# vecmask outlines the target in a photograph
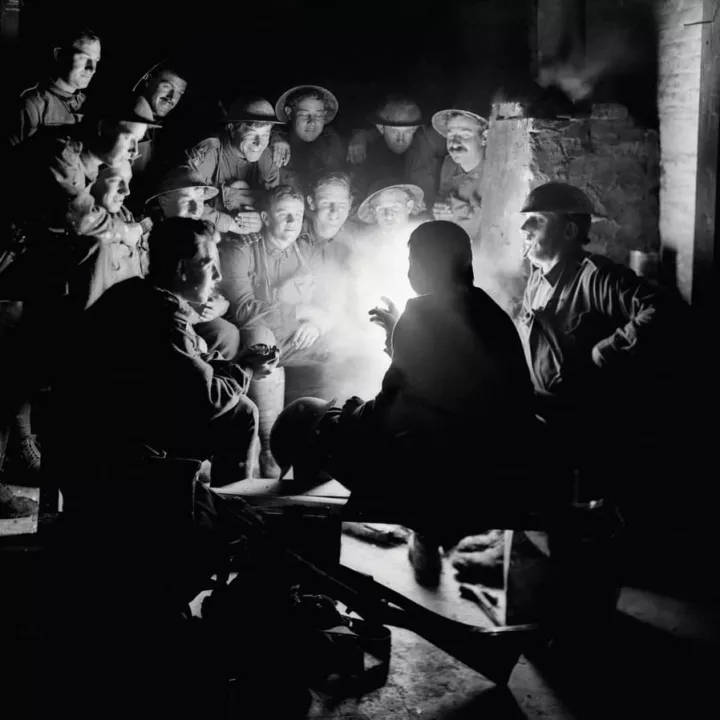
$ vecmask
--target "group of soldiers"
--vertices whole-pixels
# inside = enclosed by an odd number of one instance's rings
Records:
[[[439,110],[428,125],[415,101],[390,96],[348,140],[331,127],[340,107],[333,92],[315,85],[292,87],[274,105],[258,96],[233,100],[217,127],[198,142],[174,147],[163,131],[193,79],[169,60],[154,65],[127,94],[116,93],[112,103],[91,105],[84,97],[101,59],[101,39],[85,29],[57,44],[53,77],[24,92],[6,153],[16,184],[8,190],[0,260],[2,371],[0,457],[31,473],[49,473],[63,490],[65,516],[81,523],[99,520],[106,533],[144,515],[154,488],[138,484],[138,466],[157,458],[211,460],[210,481],[196,484],[193,517],[228,542],[252,533],[249,508],[210,489],[254,477],[332,475],[352,491],[350,505],[361,513],[391,515],[414,529],[409,556],[419,582],[437,583],[441,570],[440,549],[491,525],[493,507],[537,507],[570,499],[567,481],[583,478],[579,497],[592,498],[627,487],[639,465],[598,450],[592,441],[608,433],[653,432],[647,380],[658,377],[653,361],[667,344],[675,305],[663,291],[627,269],[585,250],[596,209],[581,189],[556,181],[534,188],[522,207],[526,257],[533,268],[516,323],[473,282],[473,247],[480,239],[481,186],[488,122],[468,106]],[[380,392],[370,401],[340,390],[360,381],[376,340],[373,323],[383,328],[389,364]],[[0,485],[3,514],[24,515],[37,509]],[[49,394],[41,460],[31,409]],[[372,306],[387,294],[387,307]]]
[[[396,250],[386,271],[401,275],[408,232],[419,221],[434,217],[457,221],[474,236],[478,233],[479,185],[487,121],[468,109],[436,112],[429,127],[415,101],[390,96],[351,138],[342,138],[331,125],[340,108],[333,92],[315,85],[292,87],[274,105],[260,97],[237,97],[203,139],[186,147],[174,136],[163,137],[164,127],[193,81],[182,65],[166,60],[156,64],[127,91],[106,104],[85,99],[101,59],[101,38],[84,28],[57,41],[52,76],[22,93],[18,115],[10,120],[7,155],[14,170],[35,189],[14,198],[3,263],[4,335],[20,349],[5,376],[30,375],[26,358],[36,357],[37,341],[47,328],[47,308],[59,299],[74,312],[86,311],[113,284],[148,273],[148,240],[151,229],[169,217],[208,219],[222,238],[220,260],[223,281],[204,306],[195,306],[192,325],[211,351],[232,360],[242,346],[260,343],[280,348],[280,368],[268,378],[251,382],[250,395],[260,408],[263,476],[278,475],[268,447],[269,429],[285,401],[301,395],[303,387],[333,392],[328,383],[344,369],[327,363],[332,347],[349,346],[354,308],[348,299],[340,312],[339,294],[364,300],[379,283],[369,270],[388,265],[389,235]],[[14,383],[0,446],[17,457],[17,466],[37,472],[41,457],[30,421],[30,388],[43,386],[36,373],[34,382]],[[363,280],[353,271],[353,284],[337,280],[352,267],[366,267]],[[284,372],[314,365],[311,373],[298,371],[286,390]]]
[[[85,456],[91,434],[94,461],[152,451],[212,460],[213,486],[254,476],[279,477],[297,458],[270,440],[280,414],[316,417],[295,402],[306,396],[336,397],[367,368],[370,320],[384,328],[391,363],[372,409],[351,398],[339,419],[366,417],[357,439],[341,441],[349,456],[331,450],[333,472],[356,487],[358,471],[388,478],[356,457],[397,470],[476,472],[477,444],[483,437],[482,462],[489,484],[523,475],[512,461],[514,444],[539,415],[577,466],[607,480],[608,466],[589,460],[582,438],[620,423],[629,379],[645,373],[670,310],[662,291],[625,268],[585,251],[595,210],[583,191],[559,182],[536,188],[523,206],[526,255],[533,268],[516,329],[472,289],[472,249],[480,239],[481,186],[488,122],[468,107],[439,110],[427,125],[416,102],[391,96],[346,140],[331,127],[340,109],[334,93],[315,84],[290,88],[274,104],[259,97],[237,97],[213,132],[198,142],[176,148],[162,133],[193,79],[168,60],[154,65],[127,94],[117,93],[112,103],[91,105],[84,95],[101,60],[101,38],[84,29],[56,47],[54,77],[21,94],[19,122],[10,136],[8,156],[19,178],[9,209],[2,268],[4,390],[0,450],[34,472],[42,467],[29,412],[40,389],[50,386],[53,399],[84,410],[47,442],[73,467],[73,486],[82,487],[74,458]],[[386,287],[397,293],[386,308],[372,307]],[[436,308],[424,296],[403,305],[414,293],[442,298]],[[407,437],[400,446],[385,444],[388,437]]]

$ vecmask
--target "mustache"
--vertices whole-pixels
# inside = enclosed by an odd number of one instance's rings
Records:
[[[463,152],[467,151],[466,147],[463,145],[452,145],[449,150],[449,152]]]

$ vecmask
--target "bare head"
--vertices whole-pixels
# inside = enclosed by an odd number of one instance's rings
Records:
[[[104,208],[111,213],[119,212],[125,200],[130,194],[130,183],[132,176],[132,166],[128,160],[115,166],[108,166],[99,171],[96,181],[92,185],[90,191],[97,205]]]
[[[149,255],[150,263],[148,279],[156,285],[171,292],[187,302],[203,304],[207,302],[221,279],[217,246],[219,237],[213,224],[203,220],[175,217],[156,224],[151,232],[149,240]]]
[[[313,215],[312,221],[315,232],[319,238],[330,239],[337,234],[347,220],[352,204],[351,184],[349,176],[344,173],[339,172],[326,174],[316,181],[307,199],[307,204]]]
[[[413,231],[409,240],[409,263],[408,278],[414,291],[419,295],[471,287],[474,280],[472,262],[472,248],[470,238],[466,231],[455,223],[444,221],[430,221],[422,224]]]
[[[303,196],[292,187],[285,185],[280,185],[269,192],[265,202],[265,208],[261,213],[261,218],[266,230],[266,236],[276,248],[283,250],[289,247],[297,240],[302,228],[305,207]]]
[[[100,38],[91,30],[85,28],[68,34],[61,38],[53,53],[57,68],[57,80],[70,92],[87,89],[94,76],[101,58],[101,45]]]

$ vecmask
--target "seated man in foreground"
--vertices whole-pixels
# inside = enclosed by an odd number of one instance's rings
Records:
[[[72,466],[72,471],[59,473],[67,511],[83,508],[83,498],[92,490],[91,505],[102,506],[116,488],[106,488],[102,480],[113,464],[137,461],[156,454],[201,460],[212,459],[211,481],[222,486],[249,476],[256,438],[257,408],[245,395],[251,378],[267,371],[265,356],[247,350],[233,363],[205,354],[190,321],[190,302],[206,302],[219,278],[215,227],[206,221],[171,217],[155,227],[149,239],[150,267],[147,278],[131,278],[110,288],[84,316],[73,338],[74,353],[58,378],[57,406],[63,422],[57,430],[56,462],[61,470]],[[120,500],[114,496],[110,504],[115,506]]]
[[[293,464],[296,473],[325,471],[352,490],[350,505],[362,512],[368,508],[388,514],[418,531],[409,551],[419,582],[436,581],[440,570],[439,546],[450,547],[462,537],[483,528],[482,512],[505,504],[515,506],[519,499],[532,503],[532,489],[550,499],[548,492],[526,463],[528,443],[533,441],[532,387],[519,338],[511,320],[481,289],[474,287],[470,237],[461,227],[447,221],[432,221],[417,227],[410,236],[409,280],[420,297],[410,300],[403,315],[378,309],[372,311],[375,320],[384,325],[390,337],[392,362],[377,398],[364,403],[353,397],[341,411],[316,401],[300,400],[316,411],[296,405],[288,406],[273,428],[272,453],[285,472]],[[476,492],[478,503],[471,508],[459,507],[457,489],[466,498]],[[308,435],[300,429],[307,424]]]

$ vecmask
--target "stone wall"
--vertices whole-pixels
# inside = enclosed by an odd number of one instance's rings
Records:
[[[674,274],[677,287],[686,299],[690,300],[692,285],[699,111],[701,42],[703,7],[703,0],[660,0],[657,7],[659,27],[659,73],[658,102],[659,106],[662,173],[660,195],[660,232],[666,264],[675,263]]]
[[[476,251],[476,283],[490,293],[511,314],[517,309],[529,267],[523,259],[520,209],[524,199],[531,189],[550,180],[566,181],[583,189],[607,219],[593,224],[589,250],[605,255],[618,262],[627,264],[630,250],[658,251],[660,243],[658,229],[659,146],[657,132],[637,128],[622,106],[596,106],[591,117],[550,120],[524,117],[522,105],[514,104],[496,104],[493,109],[488,137],[481,226],[481,239]]]

